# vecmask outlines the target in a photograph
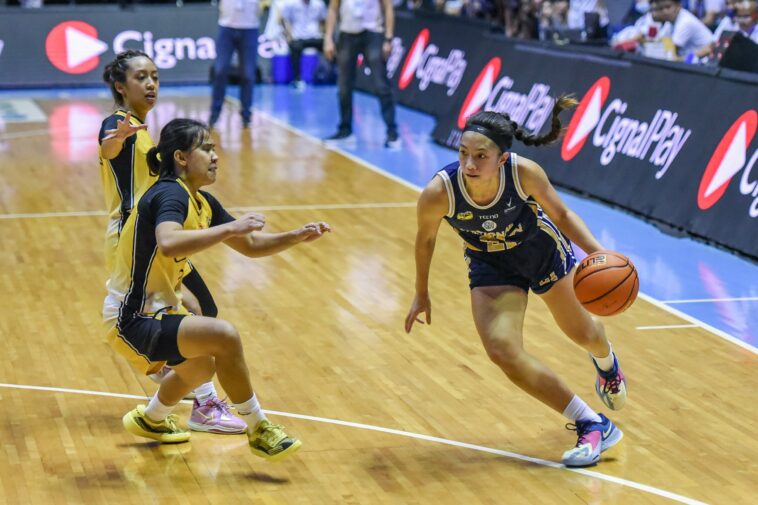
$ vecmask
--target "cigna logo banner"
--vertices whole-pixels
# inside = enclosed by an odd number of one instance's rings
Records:
[[[161,69],[172,69],[182,60],[212,60],[216,58],[215,42],[212,37],[205,36],[195,39],[191,37],[157,37],[150,31],[126,30],[117,33],[110,43],[103,41],[96,27],[89,23],[77,20],[68,20],[58,24],[47,34],[45,46],[47,58],[56,69],[69,74],[83,74],[101,67],[100,56],[111,48],[114,55],[126,49],[137,49],[143,51],[154,60],[157,67]]]
[[[592,85],[581,100],[568,126],[561,150],[563,160],[568,161],[574,158],[585,146],[587,140],[591,140],[591,145],[600,149],[599,160],[601,165],[607,166],[619,155],[644,161],[660,169],[654,174],[656,179],[663,177],[691,135],[692,131],[678,123],[679,113],[666,109],[657,109],[652,118],[640,117],[634,113],[634,104],[629,104],[620,98],[611,96],[612,84],[610,77],[603,76]]]

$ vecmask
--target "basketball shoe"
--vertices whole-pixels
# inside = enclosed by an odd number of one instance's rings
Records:
[[[176,415],[172,414],[161,422],[155,422],[149,419],[145,414],[145,405],[139,405],[133,410],[127,413],[122,420],[123,424],[127,431],[135,435],[152,439],[164,443],[177,443],[189,441],[190,436],[190,432],[180,429],[177,424],[178,419]]]
[[[283,426],[273,424],[269,421],[265,419],[258,423],[253,431],[248,431],[249,446],[252,453],[270,461],[276,461],[281,459],[296,452],[302,445],[300,440],[290,437],[283,431]]]
[[[601,452],[605,451],[619,442],[623,436],[623,432],[618,428],[604,414],[599,414],[601,422],[589,421],[578,421],[574,424],[567,424],[565,428],[577,432],[578,438],[576,446],[563,454],[562,463],[568,467],[582,467],[595,465],[599,461]]]
[[[608,371],[601,370],[590,354],[592,361],[597,371],[596,388],[596,392],[604,404],[609,408],[613,410],[619,410],[625,405],[627,394],[626,382],[625,377],[619,366],[618,361],[614,352],[613,359],[613,367]]]
[[[231,434],[244,433],[247,429],[247,425],[243,420],[238,418],[232,414],[228,405],[225,401],[213,396],[202,404],[196,399],[194,399],[192,413],[187,425],[191,430],[198,431],[221,434]]]

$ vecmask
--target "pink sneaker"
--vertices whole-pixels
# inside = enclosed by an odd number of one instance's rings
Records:
[[[188,423],[190,430],[222,434],[234,434],[247,432],[247,424],[242,420],[232,414],[228,404],[223,400],[215,397],[209,399],[202,405],[195,399],[193,405],[192,413]]]

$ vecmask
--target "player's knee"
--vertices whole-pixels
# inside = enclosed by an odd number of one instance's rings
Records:
[[[490,360],[497,365],[507,373],[517,371],[520,361],[521,355],[524,351],[520,345],[514,344],[506,340],[496,339],[485,341],[485,349]]]
[[[241,338],[235,326],[229,322],[224,320],[217,320],[216,322],[213,341],[216,352],[213,354],[220,355],[231,354],[241,352],[242,348]]]

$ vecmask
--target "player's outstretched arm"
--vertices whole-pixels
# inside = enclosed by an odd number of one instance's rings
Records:
[[[297,229],[286,232],[276,233],[255,232],[226,239],[224,243],[244,255],[250,257],[263,257],[278,253],[303,242],[311,242],[320,238],[325,234],[331,232],[331,228],[326,222],[310,222]]]

